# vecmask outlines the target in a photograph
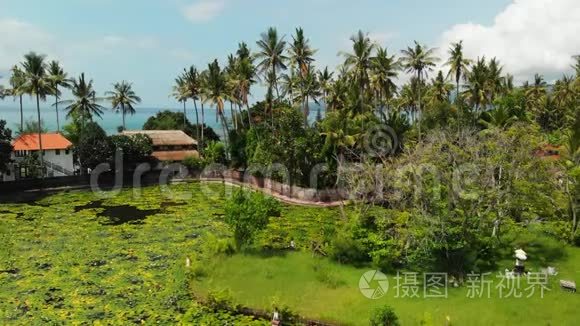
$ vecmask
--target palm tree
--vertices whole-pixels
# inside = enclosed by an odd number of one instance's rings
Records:
[[[22,65],[25,75],[25,82],[22,86],[26,91],[29,94],[36,97],[38,130],[41,131],[40,100],[45,101],[47,96],[54,93],[51,81],[47,73],[46,65],[44,56],[31,52],[24,56],[24,61]],[[44,157],[41,133],[38,132],[40,169],[43,179],[45,174],[44,167]]]
[[[325,107],[325,111],[327,111],[328,110],[327,105],[327,101],[329,93],[331,88],[333,76],[334,73],[329,71],[328,67],[325,67],[324,70],[318,72],[318,80],[320,87],[322,98],[324,102]],[[320,104],[319,106],[319,116],[320,114]]]
[[[277,31],[274,27],[270,27],[267,32],[262,34],[261,39],[257,43],[259,50],[256,56],[260,61],[257,66],[260,71],[270,82],[269,87],[275,89],[278,100],[280,97],[277,80],[277,70],[284,70],[287,68],[285,63],[288,59],[284,54],[286,43],[283,39],[278,37]]]
[[[197,105],[197,101],[200,97],[200,85],[199,74],[195,66],[192,65],[188,70],[184,70],[183,76],[183,80],[186,93],[193,102],[196,118],[197,130],[198,134],[197,136],[199,140],[200,128],[202,131],[204,127],[199,125],[199,114]],[[185,103],[184,105],[184,117],[186,116]]]
[[[256,67],[254,66],[253,59],[246,44],[242,42],[238,45],[237,56],[236,78],[235,85],[239,99],[240,105],[245,105],[247,109],[248,113],[249,126],[252,126],[252,121],[248,98],[251,93],[251,86],[255,84],[256,72]]]
[[[23,130],[24,126],[23,105],[22,100],[23,95],[26,94],[26,90],[24,88],[26,81],[26,77],[25,72],[21,70],[17,65],[12,68],[12,74],[10,78],[9,83],[11,88],[8,90],[8,94],[9,94],[15,98],[17,97],[19,98],[20,112],[20,129]]]
[[[361,95],[363,94],[365,89],[369,82],[369,71],[371,64],[371,56],[375,46],[371,41],[368,35],[359,30],[359,32],[350,38],[353,44],[352,47],[353,53],[341,53],[345,58],[344,66],[353,74],[355,81],[359,86]]]
[[[463,50],[463,40],[456,43],[452,43],[449,49],[449,58],[445,65],[449,66],[449,71],[446,78],[453,76],[456,83],[456,102],[459,98],[460,85],[459,84],[461,79],[466,80],[468,69],[469,71],[469,66],[472,62],[471,60],[464,57]]]
[[[283,74],[281,78],[281,89],[282,97],[285,98],[287,97],[289,99],[292,106],[294,105],[295,96],[299,81],[299,77],[298,77],[295,69],[291,69],[289,74]]]
[[[125,81],[113,84],[114,91],[108,91],[105,95],[109,96],[109,101],[110,99],[112,105],[112,109],[117,112],[121,112],[122,116],[123,130],[126,130],[125,118],[126,114],[135,114],[135,110],[134,105],[141,103],[141,98],[136,95],[132,88],[132,84]]]
[[[52,86],[54,90],[55,102],[53,105],[55,106],[57,126],[57,131],[60,131],[59,113],[58,108],[58,103],[61,93],[59,89],[59,86],[66,88],[70,87],[70,83],[67,75],[57,61],[51,61],[48,67],[49,77],[52,83]]]
[[[388,104],[395,94],[397,87],[394,81],[398,76],[398,72],[400,69],[400,63],[398,59],[396,59],[394,55],[389,56],[387,49],[379,46],[377,49],[376,56],[371,59],[372,82],[377,93],[381,110],[381,112],[386,102],[388,111]]]
[[[402,51],[403,55],[402,61],[404,66],[408,72],[415,72],[419,84],[421,84],[423,76],[427,77],[427,72],[432,70],[435,64],[438,59],[434,56],[434,49],[427,48],[426,46],[422,45],[415,41],[415,48],[409,47],[405,50]],[[417,110],[420,116],[421,112],[421,91],[419,86],[418,99],[418,105]],[[421,140],[421,120],[420,117],[418,122],[419,140]]]
[[[477,59],[471,70],[467,74],[467,83],[465,86],[465,90],[463,94],[470,105],[477,113],[481,107],[486,107],[489,103],[489,97],[487,96],[489,71],[485,57]]]
[[[187,84],[184,76],[179,76],[175,79],[175,83],[172,89],[173,89],[171,96],[177,100],[178,102],[183,103],[183,129],[186,130],[186,104],[188,100],[191,96],[190,90],[187,86]],[[198,137],[199,140],[199,134]]]
[[[577,56],[573,56],[574,61],[575,59],[575,64],[571,66],[575,71],[576,77],[579,78],[580,78],[580,55],[575,55]]]
[[[449,101],[450,95],[454,85],[448,83],[445,78],[442,71],[439,71],[437,77],[434,79],[432,79],[432,83],[430,88],[428,90],[426,96],[430,105],[430,106],[434,106],[439,103],[443,103]]]
[[[227,97],[227,85],[225,76],[220,67],[216,58],[213,62],[208,65],[207,86],[207,94],[204,101],[211,102],[216,108],[217,114],[221,120],[222,125],[224,129],[224,140],[227,145],[227,135],[229,135],[229,129],[225,119],[224,112],[225,101]]]
[[[62,101],[58,104],[68,105],[65,109],[67,112],[67,118],[72,118],[80,123],[81,130],[83,129],[87,121],[92,121],[94,116],[101,118],[105,108],[96,102],[104,100],[96,97],[96,93],[93,87],[93,80],[86,81],[84,72],[82,73],[78,79],[73,79],[71,85],[72,94],[74,99]]]
[[[305,129],[308,125],[309,109],[309,99],[315,100],[315,103],[319,104],[318,99],[321,95],[320,86],[317,80],[315,73],[308,68],[306,76],[299,77],[298,82],[297,88],[298,92],[297,96],[299,101],[301,101],[303,105],[304,121]]]
[[[565,107],[573,105],[578,95],[574,86],[574,80],[572,77],[564,75],[562,79],[557,81],[554,86],[553,94],[555,102],[561,107]]]
[[[487,90],[489,98],[489,103],[493,104],[496,97],[501,94],[505,94],[503,87],[504,83],[502,75],[502,68],[499,62],[496,58],[492,58],[489,63],[488,70]]]
[[[204,139],[205,123],[205,115],[204,104],[206,101],[209,92],[208,87],[208,79],[209,73],[207,69],[199,74],[198,78],[199,82],[199,97],[201,105],[201,122],[202,126],[201,131],[201,146],[199,147],[203,151],[205,147]]]
[[[537,111],[534,113],[538,114],[542,108],[547,106],[543,103],[547,95],[547,89],[546,91],[547,84],[542,76],[538,74],[535,74],[534,79],[534,84],[528,87],[527,88],[525,93],[528,105],[532,110]]]
[[[478,122],[482,125],[487,129],[500,128],[505,128],[509,126],[518,119],[517,117],[511,114],[508,108],[504,106],[500,106],[492,110],[482,113],[481,118]]]
[[[296,65],[300,71],[303,78],[308,74],[310,66],[314,60],[313,56],[317,51],[311,48],[309,40],[305,38],[303,28],[296,28],[296,34],[293,38],[293,42],[290,46],[289,52],[290,56],[290,60],[291,64]]]

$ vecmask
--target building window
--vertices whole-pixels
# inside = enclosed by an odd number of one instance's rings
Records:
[[[56,149],[55,151],[55,155],[60,155],[61,154],[60,149]]]
[[[65,155],[69,155],[70,151],[71,150],[67,149],[65,151]]]

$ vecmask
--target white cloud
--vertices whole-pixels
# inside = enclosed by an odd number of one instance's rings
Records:
[[[0,39],[0,70],[5,71],[16,63],[20,61],[23,55],[33,50],[44,54],[55,55],[56,50],[54,46],[54,36],[29,23],[15,19],[0,19],[0,29],[2,32]]]
[[[494,18],[494,22],[491,26],[469,23],[455,25],[442,35],[439,50],[442,58],[446,58],[449,43],[464,40],[465,52],[469,57],[474,58],[483,56],[490,57],[498,57],[504,66],[504,70],[515,75],[518,80],[528,80],[537,72],[543,74],[549,79],[553,79],[568,71],[572,61],[571,56],[580,53],[580,0],[515,0]]]
[[[195,23],[201,23],[206,22],[211,20],[221,13],[225,8],[225,0],[198,0],[191,4],[184,7],[182,11],[184,16],[189,20]]]

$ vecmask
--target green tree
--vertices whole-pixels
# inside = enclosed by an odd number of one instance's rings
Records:
[[[52,84],[53,89],[55,98],[55,103],[52,105],[55,106],[57,126],[57,131],[60,131],[60,124],[59,117],[58,104],[61,93],[59,87],[69,88],[70,84],[67,73],[65,73],[63,69],[57,61],[51,61],[48,67],[48,71],[50,80]]]
[[[36,98],[38,131],[42,129],[41,125],[40,108],[40,100],[45,101],[47,96],[54,93],[51,81],[48,74],[44,56],[31,52],[24,56],[24,61],[22,65],[25,75],[25,82],[22,86],[26,91],[27,93]],[[44,178],[44,157],[42,139],[40,132],[38,135],[40,168],[42,177]]]
[[[113,156],[113,148],[110,140],[107,136],[105,132],[96,122],[89,121],[83,125],[78,144],[73,149],[76,157],[82,168],[83,173],[89,169],[93,170],[97,166],[102,163],[106,163],[110,162]]]
[[[266,227],[269,221],[270,216],[279,215],[279,205],[275,200],[260,193],[240,189],[235,191],[225,204],[225,222],[232,228],[236,247],[239,250],[252,243],[255,234]]]
[[[9,166],[8,165],[11,161],[11,156],[13,148],[11,144],[12,138],[12,131],[8,128],[6,128],[6,120],[0,120],[0,172],[4,173],[8,171]]]
[[[203,128],[203,133],[205,134],[208,141],[220,141],[219,137],[212,128],[206,125],[192,125],[186,118],[185,129],[183,125],[184,116],[182,112],[175,112],[167,110],[158,112],[155,116],[150,116],[141,129],[148,130],[181,130],[190,136],[195,137],[199,132],[198,128]],[[197,145],[201,148],[201,143]]]
[[[317,51],[311,47],[310,42],[304,35],[304,30],[300,27],[296,29],[296,33],[293,37],[293,41],[289,49],[290,59],[290,63],[298,68],[301,73],[301,76],[304,78],[308,75],[311,65],[314,61],[313,56]]]
[[[277,73],[278,71],[287,69],[285,62],[289,59],[284,54],[286,43],[283,37],[279,39],[277,29],[271,26],[267,32],[261,35],[261,39],[257,43],[259,50],[255,57],[260,61],[257,66],[260,72],[266,76],[270,74],[272,78],[269,78],[268,89],[276,89],[276,94],[278,99],[280,98],[280,94],[278,86],[278,77]]]
[[[456,43],[452,43],[450,48],[448,52],[449,58],[445,65],[449,66],[449,71],[446,78],[453,76],[454,80],[456,83],[456,102],[459,98],[460,86],[460,80],[462,79],[466,80],[467,74],[469,70],[469,66],[472,62],[471,60],[464,57],[463,48],[463,40]]]
[[[217,112],[215,113],[220,117],[224,132],[224,141],[227,141],[227,136],[229,133],[229,129],[224,114],[225,101],[227,97],[227,86],[225,76],[221,69],[217,60],[217,59],[208,65],[207,86],[207,93],[204,101],[212,103],[216,108]]]
[[[426,46],[422,45],[415,41],[415,47],[409,47],[405,50],[402,50],[403,55],[402,59],[403,65],[408,72],[414,72],[420,85],[423,77],[427,78],[427,73],[432,70],[438,60],[434,55],[434,49],[427,48]],[[421,114],[421,89],[419,88],[417,103],[417,110],[420,117]],[[419,140],[421,140],[421,119],[419,118],[418,124],[419,136]]]
[[[60,104],[66,105],[65,109],[67,112],[67,117],[70,118],[78,122],[81,130],[82,131],[87,122],[93,121],[93,115],[101,118],[105,108],[96,102],[103,100],[96,97],[96,93],[93,87],[93,80],[86,81],[84,72],[82,73],[78,79],[72,80],[71,88],[73,99],[69,100],[59,101]]]
[[[387,49],[379,46],[377,49],[376,56],[371,59],[371,83],[378,98],[378,103],[381,109],[381,113],[385,105],[387,106],[387,111],[389,111],[389,104],[396,93],[397,87],[394,80],[398,77],[398,73],[401,68],[399,60],[393,55],[389,56]]]
[[[187,112],[186,111],[186,104],[191,95],[190,89],[187,86],[184,76],[179,76],[175,79],[175,83],[173,89],[172,96],[179,102],[183,103],[183,121],[182,128],[186,127]],[[199,140],[200,135],[196,135]]]
[[[134,105],[141,103],[141,98],[136,95],[132,88],[132,84],[125,81],[113,84],[113,91],[106,92],[105,96],[106,95],[111,102],[112,109],[117,112],[121,112],[122,116],[122,122],[123,130],[126,130],[125,118],[126,114],[135,114],[135,110]]]
[[[398,318],[395,313],[393,309],[389,306],[383,306],[374,310],[370,319],[370,326],[396,326],[400,325]]]
[[[196,124],[199,125],[199,113],[197,105],[197,102],[200,98],[200,83],[199,74],[195,66],[190,66],[190,68],[184,71],[182,78],[183,82],[182,88],[183,87],[185,92],[184,95],[193,101],[196,118]],[[184,102],[184,117],[186,117],[185,104]],[[195,137],[199,140],[201,136],[199,134]],[[202,128],[198,128],[198,131],[203,129]],[[202,125],[206,122],[202,121]]]
[[[371,41],[367,34],[360,30],[359,29],[358,33],[350,38],[352,42],[352,53],[341,53],[345,58],[344,66],[349,69],[349,71],[354,76],[354,80],[357,84],[361,95],[363,94],[369,83],[369,71],[371,67],[371,60],[373,51],[375,46]]]
[[[321,96],[320,87],[315,73],[309,69],[304,76],[298,77],[297,94],[298,99],[294,99],[302,103],[303,108],[304,120],[304,126],[307,127],[308,125],[309,109],[309,101],[312,100],[319,105],[318,98]]]

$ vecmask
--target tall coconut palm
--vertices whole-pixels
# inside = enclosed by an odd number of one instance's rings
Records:
[[[171,96],[179,102],[183,104],[183,129],[185,130],[187,121],[186,116],[186,105],[187,101],[191,98],[191,94],[189,89],[187,86],[185,78],[182,74],[176,78],[173,86]]]
[[[184,87],[186,88],[186,92],[191,100],[193,101],[196,118],[197,129],[198,133],[198,140],[200,136],[200,129],[203,130],[203,126],[200,127],[199,122],[199,114],[197,104],[197,102],[200,98],[200,85],[199,74],[195,66],[191,65],[189,69],[185,70],[183,74]],[[184,117],[186,116],[185,105],[184,106]]]
[[[10,87],[7,93],[15,98],[19,98],[20,118],[20,129],[24,131],[24,124],[23,107],[22,98],[26,91],[24,87],[26,81],[26,77],[25,72],[21,70],[17,65],[12,68],[12,74],[9,81]]]
[[[477,59],[470,70],[467,74],[467,84],[465,85],[463,94],[470,105],[477,113],[482,107],[486,107],[489,103],[489,97],[487,96],[489,71],[485,57]]]
[[[208,96],[209,88],[208,80],[209,72],[208,70],[205,70],[200,73],[198,77],[199,81],[199,97],[201,105],[201,122],[202,126],[201,131],[201,145],[200,147],[203,152],[205,146],[204,140],[205,134],[204,136],[205,124],[205,113],[204,104],[206,101]]]
[[[116,113],[121,112],[122,116],[122,122],[123,130],[126,130],[126,126],[125,119],[126,114],[134,115],[136,111],[135,110],[134,106],[141,103],[141,98],[134,92],[132,88],[132,84],[125,81],[113,84],[113,91],[109,91],[105,93],[105,94],[111,102],[112,108]]]
[[[358,33],[350,38],[352,42],[352,53],[341,53],[345,58],[344,66],[353,74],[355,82],[358,84],[361,96],[369,83],[369,70],[371,66],[371,57],[375,46],[371,41],[368,35],[359,30]]]
[[[60,125],[59,116],[58,103],[61,93],[59,87],[70,88],[70,81],[68,80],[68,76],[60,65],[58,61],[51,61],[48,68],[49,77],[52,83],[52,87],[54,88],[55,103],[52,105],[56,107],[55,108],[57,125],[57,131],[60,131]]]
[[[37,114],[39,150],[40,167],[43,179],[45,174],[44,167],[44,157],[42,139],[40,131],[41,130],[40,101],[45,101],[47,96],[54,93],[51,81],[48,74],[44,56],[31,52],[24,56],[24,62],[21,63],[25,74],[25,82],[23,86],[27,93],[36,98]]]
[[[325,109],[325,113],[327,110],[327,101],[329,93],[331,88],[333,76],[333,72],[329,71],[328,67],[325,67],[324,70],[318,72],[318,80],[320,87],[322,98],[324,102]],[[320,111],[321,107],[319,104],[319,111],[318,115],[320,116]]]
[[[502,75],[502,71],[503,69],[499,62],[496,58],[492,58],[489,63],[488,70],[487,90],[489,98],[489,103],[493,104],[496,97],[504,93],[503,87],[504,83]]]
[[[237,52],[236,83],[237,93],[239,97],[240,105],[245,105],[248,113],[248,120],[249,126],[252,126],[252,119],[249,104],[249,97],[251,94],[251,86],[256,83],[256,67],[254,66],[253,59],[247,46],[245,43],[240,43]]]
[[[452,90],[454,85],[448,83],[445,78],[442,71],[439,72],[436,78],[432,79],[431,85],[426,94],[427,101],[430,106],[434,106],[440,103],[444,103],[448,101]]]
[[[449,71],[447,75],[447,78],[453,77],[456,84],[456,102],[459,98],[460,86],[460,79],[466,80],[467,74],[469,67],[472,62],[471,60],[464,57],[463,48],[463,42],[462,40],[456,43],[452,43],[448,51],[449,58],[445,64],[447,66],[449,66]]]
[[[287,69],[285,63],[288,59],[284,54],[286,43],[283,38],[279,38],[277,31],[274,27],[270,27],[267,32],[261,35],[261,39],[257,43],[259,51],[256,55],[257,59],[261,60],[257,66],[260,71],[270,83],[269,87],[276,90],[276,94],[278,99],[280,98],[280,94],[277,81],[278,81],[277,73],[278,71]]]
[[[216,113],[219,117],[223,126],[224,136],[224,141],[227,145],[227,135],[229,135],[229,129],[224,114],[225,103],[227,96],[227,85],[225,76],[220,67],[216,58],[213,62],[208,65],[207,86],[207,93],[205,101],[212,103],[216,108],[217,112]]]
[[[296,28],[296,34],[293,38],[293,42],[290,46],[289,52],[290,54],[290,60],[291,64],[296,65],[300,71],[303,78],[308,74],[310,66],[314,61],[313,55],[318,51],[313,49],[310,45],[310,41],[304,36],[304,32],[302,28]]]
[[[415,41],[415,46],[402,50],[403,56],[402,58],[403,64],[407,71],[411,73],[415,73],[420,85],[423,77],[427,78],[427,73],[432,70],[438,60],[434,55],[434,49],[422,45]],[[419,87],[418,98],[417,100],[418,106],[417,110],[419,115],[421,115],[421,90]],[[419,116],[418,124],[419,140],[421,140],[421,119]]]
[[[80,127],[82,132],[82,130],[88,121],[92,121],[94,116],[101,118],[105,108],[97,103],[104,99],[96,97],[96,93],[93,87],[93,80],[86,81],[84,72],[77,79],[73,79],[71,83],[71,90],[73,99],[61,101],[58,104],[66,105],[65,109],[67,112],[67,117],[72,118],[79,122]]]
[[[571,106],[576,103],[578,98],[579,94],[578,95],[574,86],[574,80],[572,77],[564,75],[561,80],[556,81],[553,92],[554,99],[557,104],[562,107],[566,107]]]
[[[397,77],[400,69],[400,63],[398,59],[396,59],[394,55],[389,56],[387,49],[379,46],[377,49],[376,56],[371,59],[371,70],[372,74],[371,77],[372,83],[377,94],[379,106],[382,112],[382,110],[386,102],[388,111],[388,102],[391,100],[396,92],[397,87],[394,81]]]
[[[551,104],[553,101],[544,102],[544,101],[547,96],[547,84],[545,81],[543,76],[535,73],[534,80],[534,84],[527,87],[525,93],[528,107],[530,107],[537,114],[545,107],[550,107],[550,105],[543,105],[546,103]]]
[[[308,68],[306,75],[298,78],[297,93],[298,100],[302,103],[303,107],[304,119],[304,124],[306,128],[308,126],[309,108],[309,100],[312,99],[317,104],[319,104],[318,99],[321,95],[320,86],[316,77],[315,73]]]

